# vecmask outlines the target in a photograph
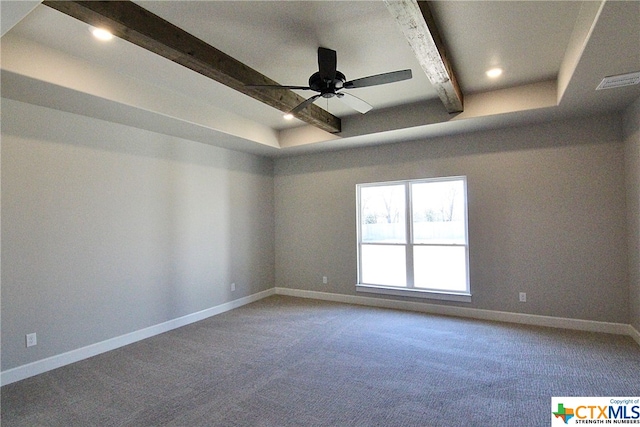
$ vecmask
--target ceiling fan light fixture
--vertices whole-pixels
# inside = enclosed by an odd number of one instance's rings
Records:
[[[492,78],[496,78],[503,74],[503,70],[500,68],[498,67],[487,70],[486,73],[487,77]]]

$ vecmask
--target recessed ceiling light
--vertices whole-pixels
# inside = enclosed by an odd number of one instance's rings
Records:
[[[100,28],[92,28],[91,31],[94,36],[95,37],[100,40],[107,41],[112,39],[113,37],[112,33],[107,30]]]
[[[292,120],[294,118],[293,114],[289,113],[288,113],[283,116],[283,118],[286,120]]]
[[[500,76],[502,74],[503,70],[500,68],[493,68],[487,71],[486,70],[486,75],[491,78],[496,78]]]

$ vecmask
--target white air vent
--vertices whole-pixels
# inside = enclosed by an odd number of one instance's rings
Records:
[[[613,76],[605,77],[597,87],[596,90],[615,88],[626,86],[633,85],[640,83],[640,72],[635,72]]]

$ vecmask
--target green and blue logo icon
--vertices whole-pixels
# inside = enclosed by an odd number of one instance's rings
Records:
[[[571,408],[565,408],[563,403],[559,403],[557,406],[557,411],[552,414],[557,418],[561,418],[566,425],[570,419],[574,417],[574,410]]]

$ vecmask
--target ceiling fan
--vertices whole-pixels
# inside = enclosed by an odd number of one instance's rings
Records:
[[[310,105],[319,98],[329,98],[336,97],[353,109],[363,114],[371,110],[372,106],[363,100],[342,90],[374,86],[411,79],[413,74],[410,69],[403,70],[374,75],[353,80],[347,82],[345,75],[337,70],[337,52],[328,48],[318,47],[318,65],[319,71],[310,76],[308,86],[255,85],[247,85],[247,87],[258,88],[312,90],[320,93],[312,96],[292,109],[289,113],[293,115]]]

